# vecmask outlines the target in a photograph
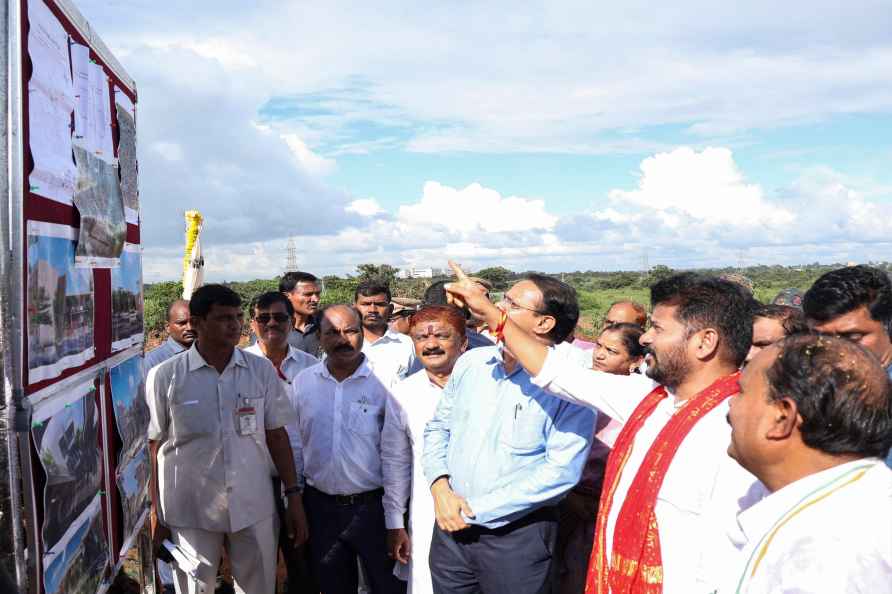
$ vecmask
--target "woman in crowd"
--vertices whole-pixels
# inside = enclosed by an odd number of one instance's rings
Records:
[[[586,574],[593,541],[595,525],[606,460],[621,426],[605,415],[599,414],[591,451],[580,481],[561,504],[561,518],[558,545],[562,558],[560,582],[560,594],[584,594]],[[593,369],[613,374],[626,375],[640,372],[645,351],[638,341],[645,330],[636,324],[621,323],[607,326],[597,338],[592,354]]]

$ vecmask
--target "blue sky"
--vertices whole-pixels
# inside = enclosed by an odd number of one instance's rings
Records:
[[[659,7],[649,2],[452,3],[414,8],[395,3],[197,2],[163,5],[147,0],[81,0],[77,4],[136,80],[139,88],[138,124],[145,281],[172,279],[180,273],[184,209],[200,209],[206,220],[203,242],[209,280],[269,277],[282,271],[287,237],[295,237],[301,267],[319,274],[345,274],[363,262],[442,267],[449,256],[472,268],[499,264],[515,269],[559,270],[638,268],[643,259],[678,267],[731,265],[737,262],[792,263],[890,259],[892,218],[892,76],[892,13],[884,1],[865,0],[853,6],[822,0],[728,6],[692,0]]]

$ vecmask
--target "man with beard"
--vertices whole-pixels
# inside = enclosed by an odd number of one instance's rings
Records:
[[[194,341],[195,334],[190,321],[189,302],[185,300],[175,300],[168,308],[165,327],[168,337],[163,343],[145,355],[144,364],[144,374],[148,374],[151,369],[170,358],[189,349]]]
[[[818,593],[875,593],[892,591],[892,472],[880,460],[892,446],[892,401],[887,376],[874,357],[856,344],[834,337],[799,334],[766,348],[743,370],[739,394],[731,398],[728,420],[732,427],[729,454],[762,481],[772,494],[739,515],[743,546],[737,567],[727,575],[727,588],[720,591],[727,594]]]
[[[426,423],[433,417],[436,406],[457,359],[467,349],[464,314],[454,306],[424,306],[411,317],[409,333],[415,345],[416,356],[424,368],[393,387],[393,397],[388,402],[382,439],[382,461],[385,491],[384,503],[389,555],[398,562],[396,570],[402,579],[408,580],[408,594],[430,594],[433,589],[428,564],[432,528],[435,518],[433,503],[422,470],[423,434]],[[404,521],[404,517],[410,497],[408,533]]]
[[[392,575],[393,565],[384,546],[386,534],[382,502],[381,435],[389,392],[372,370],[362,350],[363,340],[362,318],[357,310],[347,305],[332,305],[323,309],[319,316],[320,345],[327,356],[324,361],[298,374],[292,385],[292,401],[298,414],[294,453],[296,469],[305,479],[304,500],[309,520],[311,558],[321,591],[327,594],[356,594],[358,585],[357,557],[361,560],[372,594],[398,594],[405,591],[405,584]]]
[[[439,594],[482,592],[489,594],[529,594],[551,592],[555,585],[554,553],[558,527],[558,502],[579,480],[591,441],[596,416],[588,409],[557,399],[532,383],[530,375],[517,363],[511,351],[495,345],[471,350],[458,360],[424,434],[423,470],[433,496],[436,519],[429,560],[434,590]],[[579,310],[574,289],[549,275],[532,274],[506,291],[494,320],[487,320],[498,336],[507,321],[543,349],[562,344],[560,351],[576,349],[564,343],[578,322]]]
[[[685,594],[714,591],[735,558],[735,548],[726,531],[734,526],[736,514],[765,492],[760,483],[726,455],[723,445],[729,442],[729,427],[725,420],[728,398],[737,391],[738,369],[749,350],[752,332],[749,298],[732,282],[685,272],[660,281],[651,288],[652,326],[639,340],[647,351],[648,378],[634,374],[623,376],[582,369],[536,341],[509,319],[503,326],[504,343],[533,377],[534,383],[571,402],[596,408],[624,424],[608,459],[598,516],[587,591],[591,594],[622,593],[648,593]],[[489,323],[498,325],[502,315],[472,284],[461,280],[447,289]]]
[[[294,316],[293,328],[288,337],[288,344],[315,357],[320,355],[316,315],[321,297],[321,288],[319,279],[312,274],[305,272],[286,272],[280,280],[278,288],[289,300],[293,306]]]
[[[359,283],[354,293],[354,305],[362,316],[362,326],[363,334],[362,351],[366,356],[372,369],[385,385],[389,386],[417,370],[413,344],[409,337],[390,329],[388,323],[393,308],[390,287],[384,280],[370,279]]]
[[[270,291],[254,297],[249,307],[252,331],[257,338],[256,344],[245,348],[244,352],[268,359],[273,364],[284,389],[290,393],[290,386],[299,372],[318,363],[316,358],[287,343],[294,316],[292,304],[282,292]],[[319,591],[314,585],[308,566],[306,547],[296,547],[288,537],[286,504],[288,500],[281,497],[281,482],[277,476],[273,482],[280,522],[279,545],[287,570],[287,586],[285,590],[288,594],[313,594]],[[297,444],[294,440],[296,433],[296,424],[287,427],[293,450]]]

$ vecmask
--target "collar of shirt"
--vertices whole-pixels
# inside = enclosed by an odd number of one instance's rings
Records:
[[[171,351],[176,354],[187,350],[192,347],[186,347],[181,344],[175,340],[169,335],[166,342]]]
[[[299,362],[299,353],[303,352],[289,344],[288,346],[287,353],[282,363],[284,367],[285,361],[292,360]],[[267,358],[261,347],[259,342],[255,342],[255,343],[243,349],[243,351],[263,357]]]
[[[504,345],[500,343],[491,347],[480,347],[483,348],[491,348],[493,351],[493,355],[486,363],[494,366],[500,376],[496,376],[496,379],[503,379],[514,376],[516,374],[521,372],[526,373],[525,370],[519,362],[516,362],[513,372],[507,372],[504,361]]]
[[[867,458],[857,460],[836,466],[805,477],[794,482],[769,495],[751,507],[738,514],[738,523],[748,543],[762,537],[782,516],[799,503],[802,499],[859,465],[882,463],[879,459]]]
[[[187,355],[188,359],[188,369],[190,373],[204,366],[213,367],[206,362],[197,349],[197,344],[193,344]],[[222,372],[224,373],[234,365],[242,367],[247,367],[242,350],[235,347],[231,358]]]
[[[315,332],[318,324],[317,316],[310,316],[306,322],[306,329],[302,330],[296,327],[293,327],[293,331],[297,332],[303,335],[307,335]]]
[[[366,343],[370,346],[392,342],[404,342],[408,337],[400,333],[396,332],[389,328],[388,328],[384,335],[374,341]]]
[[[359,377],[368,377],[372,372],[371,368],[368,363],[368,358],[363,355],[363,361],[351,375],[343,380],[345,382],[351,379]],[[323,361],[321,365],[319,365],[315,368],[315,372],[321,377],[335,382],[339,382],[331,374],[328,368],[326,361]]]

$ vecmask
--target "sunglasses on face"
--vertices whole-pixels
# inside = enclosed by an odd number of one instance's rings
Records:
[[[276,313],[265,313],[259,314],[255,316],[254,320],[261,325],[267,325],[272,319],[277,323],[283,323],[289,320],[290,318],[289,314],[283,313],[278,312]]]

